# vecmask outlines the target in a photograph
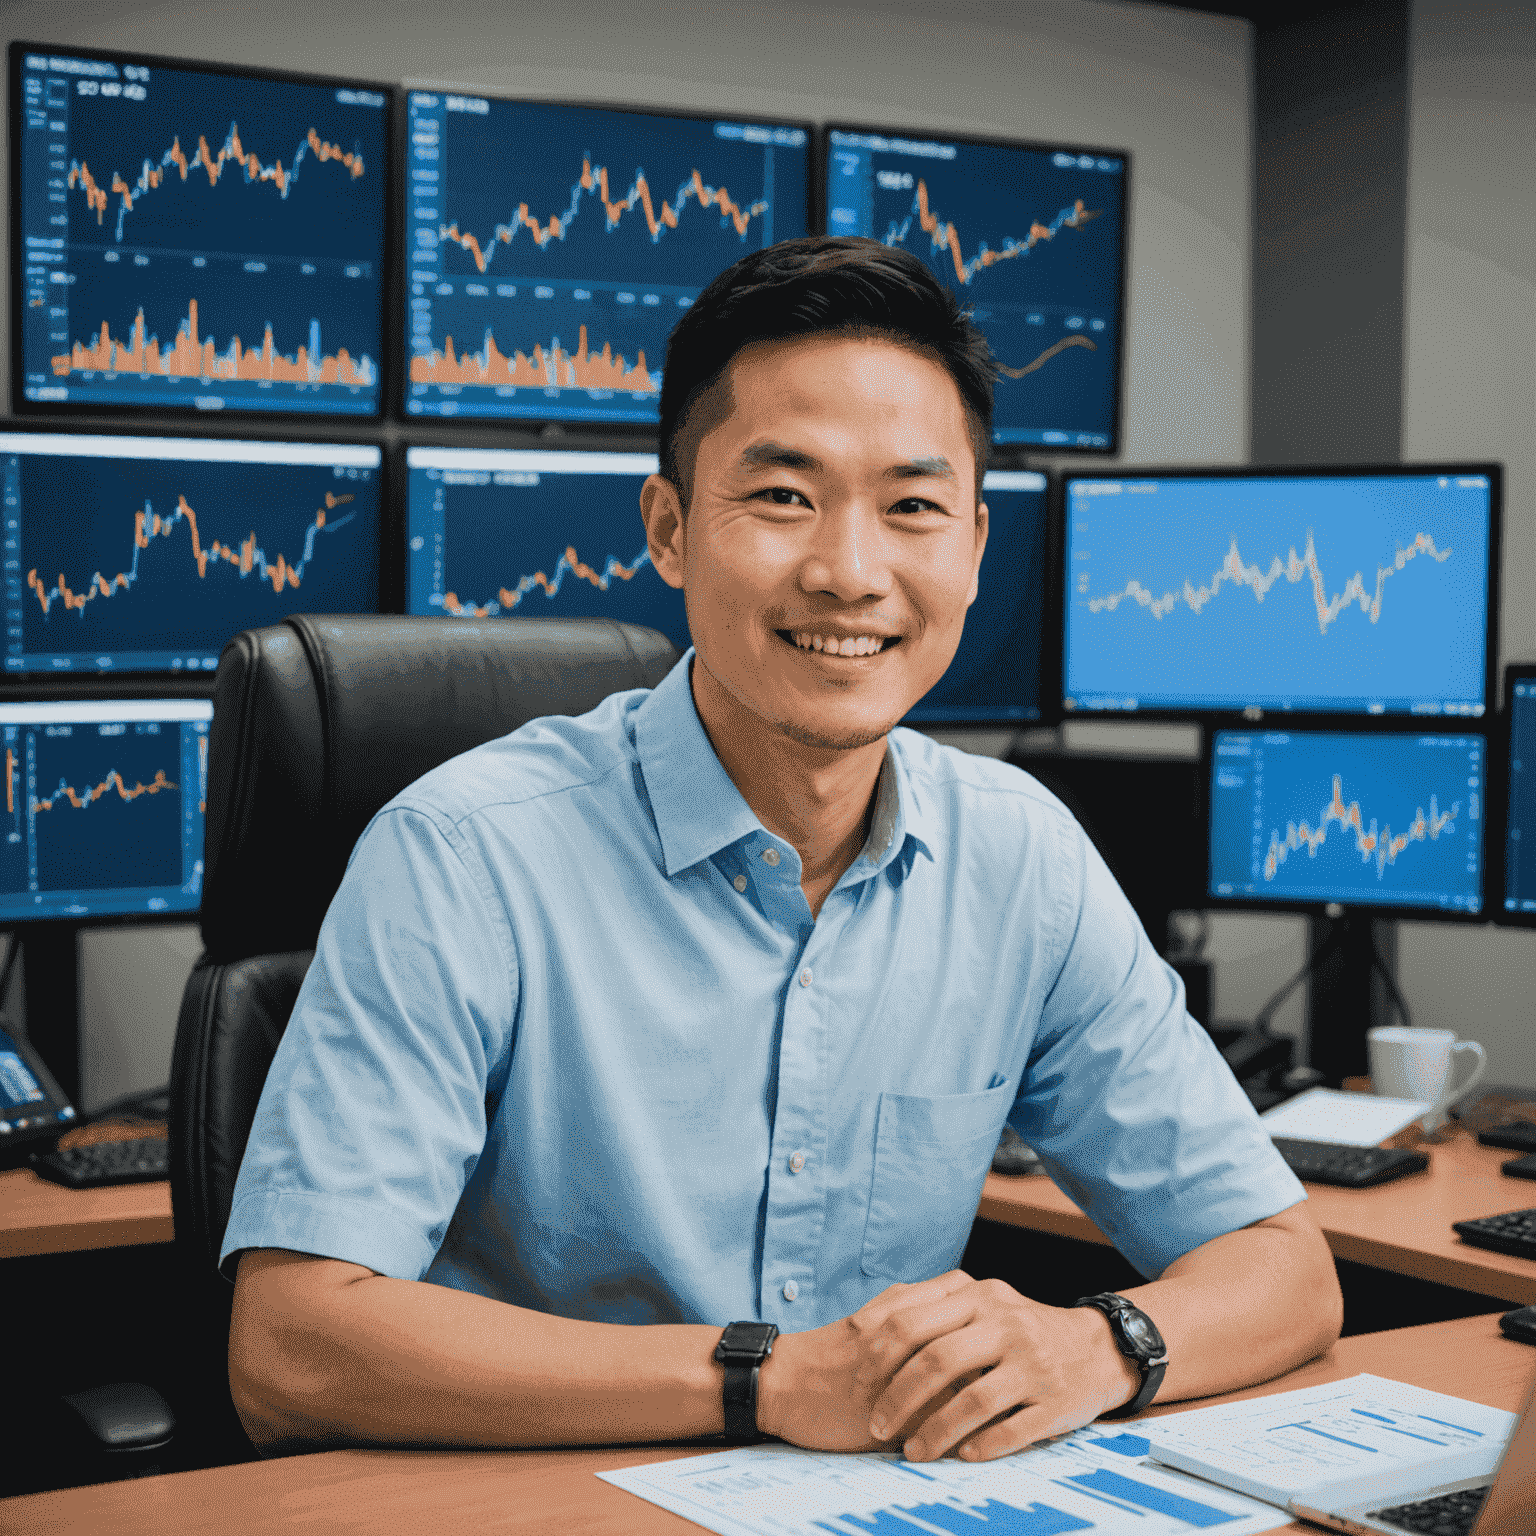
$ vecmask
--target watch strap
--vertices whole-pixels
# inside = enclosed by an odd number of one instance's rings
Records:
[[[1151,1325],[1151,1319],[1131,1302],[1116,1293],[1101,1293],[1096,1295],[1082,1298],[1073,1303],[1074,1307],[1091,1306],[1103,1312],[1109,1321],[1117,1346],[1125,1357],[1135,1362],[1141,1374],[1141,1383],[1137,1393],[1126,1403],[1099,1416],[1105,1420],[1134,1416],[1151,1403],[1164,1378],[1167,1364],[1166,1344],[1160,1356],[1149,1356],[1131,1341],[1121,1325],[1121,1313],[1137,1312]],[[1156,1337],[1162,1342],[1160,1332]]]
[[[727,1440],[739,1443],[751,1443],[765,1438],[758,1429],[756,1419],[758,1373],[761,1366],[755,1362],[749,1365],[726,1363],[723,1392],[724,1414],[724,1435]]]

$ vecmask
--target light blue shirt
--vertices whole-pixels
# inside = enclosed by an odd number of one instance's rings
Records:
[[[542,719],[434,770],[379,813],[357,846],[265,1086],[237,1184],[222,1256],[266,1246],[324,1255],[562,1315],[623,1323],[765,1319],[797,1332],[849,1314],[891,1283],[938,1275],[959,1261],[1005,1118],[1133,1263],[1150,1276],[1196,1245],[1285,1209],[1305,1198],[1085,835],[1059,802],[1022,771],[894,730],[866,846],[812,920],[794,847],[765,831],[720,764],[697,717],[689,684],[690,653],[656,690],[618,694],[584,717]]]

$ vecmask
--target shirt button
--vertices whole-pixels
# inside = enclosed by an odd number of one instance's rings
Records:
[[[762,855],[763,862],[770,867],[776,867],[780,862],[781,856],[779,852],[776,848],[770,847],[765,849]]]
[[[811,986],[813,979],[813,974],[811,969],[808,967],[800,973],[799,981],[802,987],[807,987]]]
[[[738,893],[743,893],[746,891],[748,882],[745,875],[738,875],[733,882],[734,887]]]
[[[789,1167],[791,1172],[797,1174],[804,1169],[806,1159],[805,1154],[797,1149],[789,1158]]]
[[[796,1299],[799,1293],[799,1289],[797,1283],[792,1279],[785,1282],[781,1292],[786,1300],[792,1302]]]

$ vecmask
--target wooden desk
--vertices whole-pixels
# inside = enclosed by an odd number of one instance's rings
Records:
[[[681,1536],[700,1528],[599,1480],[596,1471],[693,1455],[715,1447],[691,1446],[558,1451],[464,1452],[338,1451],[0,1501],[0,1532],[113,1532],[115,1536],[176,1536],[180,1533],[217,1532],[221,1536],[264,1536],[273,1531],[360,1533],[419,1531],[581,1532],[585,1536]],[[1501,1337],[1493,1315],[1343,1340],[1325,1357],[1267,1386],[1229,1395],[1228,1401],[1301,1387],[1368,1371],[1517,1411],[1536,1370],[1536,1350]],[[1276,1530],[1300,1532],[1315,1529],[1277,1519]]]
[[[1536,1262],[1464,1245],[1451,1229],[1452,1222],[1536,1206],[1536,1184],[1502,1175],[1499,1165],[1515,1153],[1479,1146],[1472,1137],[1460,1133],[1444,1145],[1427,1147],[1431,1160],[1429,1171],[1371,1189],[1353,1190],[1321,1185],[1307,1185],[1310,1206],[1336,1257],[1523,1305],[1536,1302]],[[1109,1242],[1083,1211],[1044,1176],[1013,1177],[988,1175],[977,1214],[1001,1223],[1102,1244]]]

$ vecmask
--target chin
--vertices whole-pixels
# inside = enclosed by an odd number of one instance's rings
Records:
[[[872,720],[847,717],[816,717],[782,718],[776,723],[784,734],[801,745],[829,751],[848,751],[868,746],[883,739],[897,725],[904,714],[905,710],[893,718]]]

